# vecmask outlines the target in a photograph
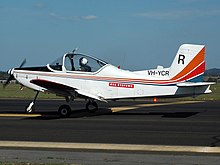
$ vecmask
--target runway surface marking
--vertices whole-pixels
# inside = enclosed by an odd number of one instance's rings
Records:
[[[0,114],[0,117],[36,117],[43,116],[41,114]]]
[[[181,101],[179,102],[174,102],[164,103],[160,103],[146,104],[148,103],[144,104],[139,104],[130,106],[116,107],[111,108],[112,112],[117,112],[129,110],[133,110],[138,108],[149,107],[153,107],[167,105],[172,105],[185,104],[200,103],[205,101]]]
[[[158,152],[173,152],[202,153],[211,153],[220,154],[220,147],[213,147],[193,146],[181,146],[161,145],[145,145],[125,144],[116,144],[96,143],[72,143],[52,142],[35,142],[15,141],[0,141],[0,147],[6,147],[27,148],[38,148],[59,149],[74,149],[95,150],[110,150],[115,151],[113,150],[122,151],[140,151],[151,152],[149,151]]]

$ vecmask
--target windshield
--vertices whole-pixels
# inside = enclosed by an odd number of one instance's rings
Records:
[[[62,71],[62,69],[63,57],[60,57],[58,58],[50,64],[50,67],[55,70]]]
[[[77,54],[69,53],[67,54],[66,54],[62,57],[59,58],[52,63],[50,65],[51,68],[55,70],[62,71],[62,67],[63,65],[66,70],[67,71],[73,71],[90,72],[95,72],[97,71],[105,65],[107,64],[107,63],[103,61],[93,57],[81,54]]]

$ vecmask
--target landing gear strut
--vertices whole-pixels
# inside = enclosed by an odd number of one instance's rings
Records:
[[[33,113],[34,109],[34,105],[36,100],[39,93],[39,91],[37,91],[37,92],[34,99],[29,105],[29,106],[26,107],[25,112],[28,113]]]
[[[98,104],[93,100],[89,100],[87,104],[86,103],[86,108],[88,112],[93,113],[97,111],[98,109]]]

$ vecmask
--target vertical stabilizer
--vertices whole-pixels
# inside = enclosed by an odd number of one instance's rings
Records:
[[[188,81],[195,82],[199,82],[203,81],[203,76],[205,69],[205,47],[206,46],[202,45],[184,44],[182,45],[181,45],[171,65],[170,69],[170,73],[169,75],[171,80],[177,81],[180,82]]]

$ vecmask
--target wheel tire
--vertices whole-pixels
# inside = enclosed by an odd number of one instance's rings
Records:
[[[28,114],[33,114],[35,110],[35,107],[33,105],[32,108],[29,110],[26,109],[30,106],[26,106],[25,109],[25,113]]]
[[[86,104],[86,108],[88,112],[93,113],[97,111],[98,109],[98,104],[94,101],[90,101]]]
[[[71,113],[71,109],[69,105],[61,105],[59,108],[58,112],[60,116],[60,117],[64,118],[69,117]]]

